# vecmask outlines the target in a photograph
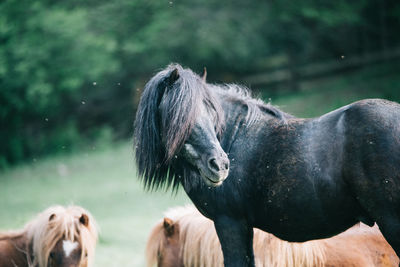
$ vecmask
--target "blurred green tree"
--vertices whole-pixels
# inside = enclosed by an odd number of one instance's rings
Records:
[[[50,1],[46,0],[6,0],[0,3],[0,94],[0,167],[42,154],[66,150],[81,145],[84,139],[92,141],[97,139],[124,138],[131,134],[135,106],[145,81],[155,72],[171,62],[178,62],[200,72],[206,66],[211,80],[229,82],[249,74],[285,68],[289,70],[290,76],[288,87],[297,90],[299,80],[298,67],[308,63],[337,59],[342,55],[367,55],[372,52],[389,50],[400,45],[400,2],[396,0],[370,0],[350,1],[306,0],[302,1],[280,0],[269,1],[165,0],[121,0],[117,1],[93,0]]]

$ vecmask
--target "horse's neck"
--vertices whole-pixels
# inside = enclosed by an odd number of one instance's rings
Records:
[[[9,267],[20,266],[18,267],[28,266],[28,254],[27,249],[28,251],[27,239],[24,234],[20,233],[21,234],[2,234],[0,237],[0,266]]]

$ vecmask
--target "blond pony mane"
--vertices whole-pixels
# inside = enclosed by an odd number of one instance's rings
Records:
[[[199,266],[209,267],[216,266],[223,266],[223,257],[221,247],[212,221],[200,214],[195,207],[191,205],[174,208],[169,210],[165,213],[165,217],[169,218],[179,225],[180,233],[179,237],[181,246],[181,256],[183,260],[184,266],[198,267]],[[262,231],[254,228],[254,240],[253,245],[256,264],[257,267],[296,267],[323,266],[325,257],[324,250],[316,241],[311,241],[303,243],[292,243],[281,240],[271,234]],[[154,227],[149,239],[147,249],[147,260],[148,266],[154,266],[157,260],[158,253],[162,251],[163,229],[162,220]]]
[[[148,239],[145,252],[146,252],[146,260],[147,266],[156,266],[158,257],[158,253],[164,249],[164,245],[162,241],[164,238],[163,224],[162,222],[158,222],[154,227]]]
[[[90,266],[94,258],[95,248],[97,241],[97,229],[96,222],[88,211],[78,206],[71,206],[67,207],[59,206],[53,206],[38,214],[35,219],[31,221],[25,226],[24,231],[31,246],[30,254],[34,257],[29,260],[31,266],[47,267],[49,255],[51,251],[60,239],[65,239],[80,242],[82,250],[88,253],[88,266]],[[88,215],[89,221],[87,227],[80,222],[79,219],[82,215],[83,214]],[[85,258],[85,253],[82,253],[81,260]]]

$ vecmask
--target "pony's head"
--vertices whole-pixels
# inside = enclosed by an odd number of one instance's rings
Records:
[[[150,188],[156,188],[165,184],[177,186],[179,181],[176,176],[176,166],[184,166],[198,172],[208,186],[219,186],[228,175],[229,169],[229,159],[219,143],[224,124],[224,114],[219,102],[216,98],[211,86],[207,84],[205,80],[190,70],[174,64],[169,66],[164,70],[156,74],[146,85],[139,104],[135,124],[135,139],[136,159],[140,175],[144,177],[145,185]]]
[[[90,266],[93,260],[97,238],[97,232],[94,219],[87,211],[80,207],[76,206],[72,206],[65,208],[61,206],[53,206],[38,215],[36,219],[27,224],[25,228],[29,242],[29,261],[31,266],[46,267],[85,267]]]
[[[166,217],[165,217],[163,221],[157,224],[153,229],[148,240],[146,248],[146,261],[148,267],[156,266],[161,267],[181,267],[185,266],[182,259],[181,254],[181,246],[179,230],[179,224],[171,219]]]

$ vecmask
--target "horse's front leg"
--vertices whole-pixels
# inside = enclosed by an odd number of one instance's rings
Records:
[[[222,216],[215,219],[214,222],[218,237],[220,241],[224,258],[224,267],[231,267],[235,266],[242,267],[246,266],[253,267],[255,266],[253,248],[253,228],[248,226],[246,222],[230,218],[225,216]]]

